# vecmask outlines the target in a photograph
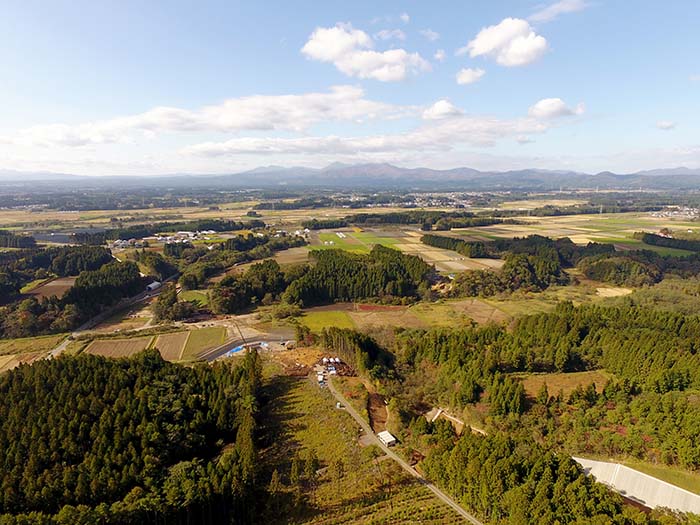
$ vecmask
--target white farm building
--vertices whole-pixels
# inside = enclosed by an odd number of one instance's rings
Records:
[[[397,443],[397,439],[388,431],[382,431],[377,434],[378,439],[386,446],[389,447],[394,445]]]

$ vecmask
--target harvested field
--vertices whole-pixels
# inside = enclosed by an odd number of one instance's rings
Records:
[[[628,295],[634,291],[628,288],[618,287],[596,287],[597,294],[601,297],[618,297]]]
[[[28,296],[32,296],[38,299],[43,298],[47,298],[53,296],[61,297],[66,291],[72,287],[77,277],[64,277],[60,278],[54,279],[34,288],[25,294]]]
[[[57,346],[68,334],[58,334],[54,335],[13,339],[0,340],[0,355],[20,354],[28,352],[48,352]]]
[[[612,375],[604,370],[595,370],[593,371],[565,373],[518,374],[514,374],[521,379],[527,395],[532,398],[536,397],[543,384],[547,383],[547,388],[550,395],[555,395],[561,390],[567,398],[578,385],[585,387],[595,382],[597,392],[601,392],[603,388]]]
[[[149,347],[154,337],[140,337],[142,338],[124,339],[116,339],[96,340],[91,343],[85,351],[90,354],[113,358],[129,357]]]
[[[158,349],[164,360],[171,361],[178,361],[182,359],[182,355],[190,332],[179,332],[175,333],[158,335],[154,347]]]
[[[2,356],[0,358],[0,372],[3,372],[11,370],[22,364],[30,364],[37,360],[44,358],[46,354],[45,352],[32,352],[28,353]]]

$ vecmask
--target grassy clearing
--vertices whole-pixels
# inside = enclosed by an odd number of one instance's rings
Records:
[[[209,302],[208,294],[206,290],[189,290],[183,291],[179,294],[179,299],[183,301],[192,301],[197,303],[201,306],[207,306]]]
[[[267,408],[267,423],[277,429],[276,438],[262,454],[265,459],[264,474],[268,479],[275,468],[285,484],[282,490],[280,506],[285,512],[271,512],[265,523],[278,523],[277,515],[293,516],[288,522],[304,524],[387,523],[409,523],[440,524],[463,523],[463,519],[432,495],[428,490],[402,471],[392,460],[374,460],[372,453],[379,450],[375,447],[359,447],[357,425],[346,412],[335,408],[335,399],[325,390],[321,390],[308,379],[277,376],[268,382],[268,398],[272,400]],[[295,505],[289,478],[291,460],[295,453],[305,459],[310,451],[314,451],[319,460],[321,468],[315,488],[307,486],[303,489],[307,505]],[[330,466],[339,462],[342,466],[340,475],[334,473]]]
[[[301,322],[314,332],[321,332],[323,328],[329,327],[346,328],[355,328],[355,324],[347,311],[324,310],[322,311],[307,311],[301,318]]]
[[[592,370],[594,371],[564,373],[513,374],[521,379],[527,395],[532,398],[535,398],[545,382],[550,395],[555,395],[561,390],[566,398],[580,385],[585,387],[595,382],[597,391],[601,391],[609,379],[613,377],[611,374],[604,370]]]
[[[47,278],[37,279],[30,282],[26,284],[20,289],[20,293],[24,294],[30,292],[36,288],[40,286],[53,279],[53,277],[49,277]]]
[[[58,334],[54,335],[13,339],[0,340],[0,355],[20,354],[27,352],[47,352],[58,346],[61,342],[69,334]]]
[[[224,343],[226,336],[226,329],[223,327],[208,327],[191,331],[186,344],[182,353],[181,359],[187,361],[196,359],[203,351],[216,347]]]

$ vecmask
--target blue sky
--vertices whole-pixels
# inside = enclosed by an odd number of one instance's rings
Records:
[[[0,26],[0,109],[0,169],[66,172],[93,175],[139,175],[169,173],[227,173],[267,164],[322,166],[331,162],[390,162],[398,165],[443,168],[462,166],[497,170],[528,167],[625,172],[668,166],[700,167],[700,3],[694,0],[665,2],[608,0],[412,2],[223,2],[59,1],[11,0],[4,3]]]

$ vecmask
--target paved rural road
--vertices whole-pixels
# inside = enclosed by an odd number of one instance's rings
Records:
[[[374,433],[367,422],[361,417],[347,401],[342,394],[336,390],[330,378],[328,379],[328,388],[338,401],[344,406],[348,413],[352,416],[368,435],[372,437],[373,443],[380,447],[389,457],[395,461],[405,470],[430,490],[442,501],[451,507],[469,522],[475,525],[485,525],[465,510],[446,494],[433,484],[424,478],[411,466],[388,447],[381,442]]]

